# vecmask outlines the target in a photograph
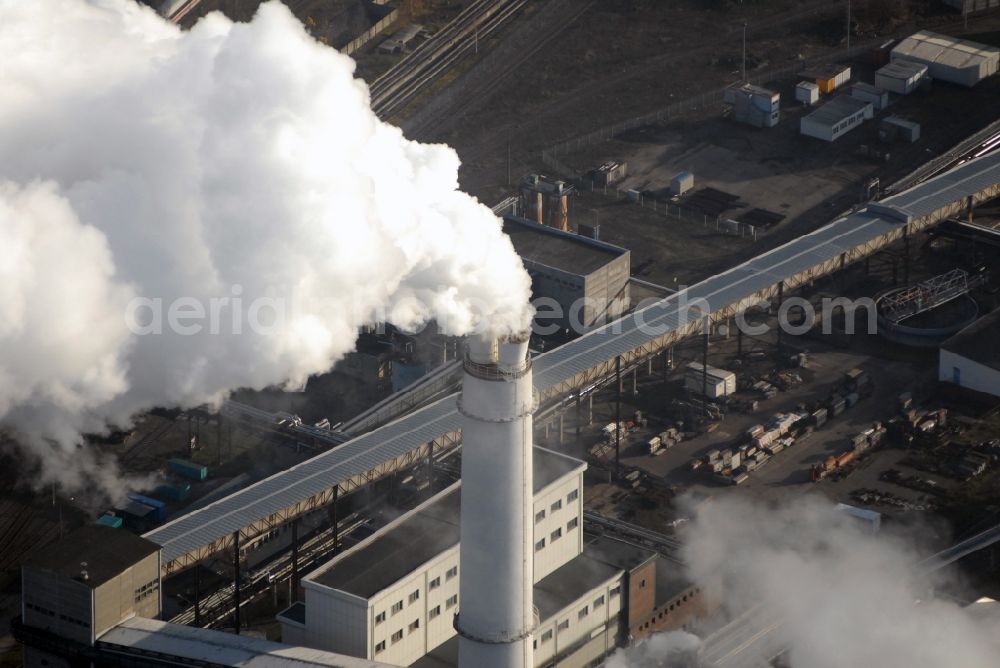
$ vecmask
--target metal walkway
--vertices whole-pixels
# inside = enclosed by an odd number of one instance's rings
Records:
[[[623,367],[651,357],[697,331],[707,316],[713,321],[725,320],[746,307],[777,296],[780,286],[788,290],[845,267],[901,239],[1000,194],[1000,154],[992,154],[965,163],[952,170],[754,258],[734,268],[537,357],[534,363],[534,380],[541,404],[578,392],[614,372],[615,360],[620,355]],[[147,533],[145,537],[163,546],[162,564],[165,575],[229,546],[236,530],[248,538],[330,501],[337,492],[348,492],[426,457],[431,446],[457,446],[460,428],[454,394],[331,450]]]

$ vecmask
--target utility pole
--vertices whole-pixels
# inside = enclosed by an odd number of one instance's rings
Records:
[[[851,44],[851,0],[847,0],[847,7],[846,44],[848,52],[850,52]]]
[[[511,184],[511,145],[510,132],[508,129],[507,140],[507,186],[509,187]]]
[[[742,59],[742,80],[745,84],[747,80],[746,57],[747,33],[748,23],[745,19],[743,25],[743,36]]]

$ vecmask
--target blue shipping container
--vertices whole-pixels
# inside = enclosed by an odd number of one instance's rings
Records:
[[[207,477],[207,467],[198,465],[182,459],[175,458],[168,460],[168,466],[170,470],[182,477],[203,482]]]
[[[155,510],[155,517],[158,522],[163,522],[166,518],[166,504],[161,501],[136,493],[129,493],[128,498],[139,503],[149,506]]]
[[[111,527],[112,528],[121,528],[123,524],[122,518],[116,516],[112,513],[108,512],[97,519],[96,523]]]
[[[172,501],[183,501],[189,496],[191,487],[189,483],[183,482],[179,483],[159,486],[154,490],[154,494]]]

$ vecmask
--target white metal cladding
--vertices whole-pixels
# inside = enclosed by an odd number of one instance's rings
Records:
[[[461,428],[453,394],[367,434],[361,436],[147,533],[145,537],[162,545],[164,564],[351,478],[424,445],[442,435]],[[861,211],[838,220],[687,289],[688,303],[703,297],[714,311],[726,309],[801,273],[837,261],[840,256],[904,228],[901,223]],[[656,336],[638,327],[636,314],[628,315],[534,359],[534,385],[539,396],[599,365],[650,343]],[[949,206],[962,205],[966,199],[1000,185],[1000,152],[970,161],[899,194],[883,199],[881,204],[902,209],[916,220]],[[681,324],[682,309],[678,305],[679,294],[640,310],[642,321],[661,330],[660,336],[689,327],[695,332],[696,323]]]

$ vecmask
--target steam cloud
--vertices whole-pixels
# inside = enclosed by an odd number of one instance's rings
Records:
[[[782,637],[790,648],[789,658],[792,668],[856,668],[863,665],[884,668],[940,668],[947,665],[974,668],[1000,665],[1000,640],[992,629],[954,603],[930,597],[931,579],[913,566],[917,556],[911,545],[884,535],[864,535],[851,517],[835,512],[827,502],[816,499],[798,500],[793,504],[776,508],[753,504],[746,500],[723,499],[702,510],[687,539],[685,558],[695,579],[721,574],[726,600],[744,608],[761,602],[768,619],[784,620]],[[631,665],[646,665],[638,656]]]
[[[259,388],[323,372],[353,347],[359,325],[383,320],[411,330],[434,318],[451,335],[486,327],[496,334],[522,331],[530,325],[529,280],[494,214],[457,188],[458,156],[448,147],[413,143],[371,113],[366,86],[353,78],[354,61],[312,40],[283,4],[268,1],[249,24],[234,24],[220,14],[209,15],[186,33],[130,0],[0,0],[0,155],[0,381],[0,424],[42,463],[39,481],[55,480],[76,488],[101,467],[79,450],[80,435],[127,424],[136,413],[154,406],[191,406],[220,401],[232,388]],[[187,335],[169,330],[170,305],[204,319],[182,319]],[[136,328],[156,329],[153,300],[160,300],[162,334],[135,335]],[[213,299],[218,308],[216,325],[209,322]]]

